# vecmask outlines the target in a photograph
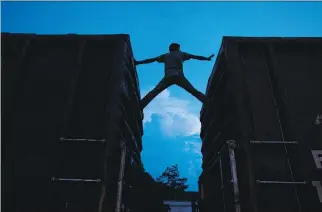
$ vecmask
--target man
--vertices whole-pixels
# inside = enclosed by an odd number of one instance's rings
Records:
[[[151,63],[155,62],[164,63],[165,65],[165,75],[155,88],[146,95],[141,101],[141,108],[143,109],[160,93],[171,85],[175,84],[181,87],[194,96],[204,104],[208,104],[209,102],[208,98],[202,93],[194,88],[191,84],[185,77],[183,71],[183,62],[191,59],[204,60],[211,61],[214,55],[208,57],[198,56],[190,54],[180,51],[180,45],[176,43],[172,43],[169,47],[169,53],[164,54],[158,57],[144,60],[140,61],[135,61],[135,65]]]

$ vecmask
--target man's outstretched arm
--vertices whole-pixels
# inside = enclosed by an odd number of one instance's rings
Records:
[[[191,59],[203,60],[207,60],[210,61],[214,56],[214,54],[213,54],[208,57],[193,55],[189,54],[191,55],[189,55]]]
[[[161,57],[160,56],[158,57],[147,59],[140,61],[136,61],[135,59],[134,63],[135,61],[135,65],[145,64],[152,63],[157,61],[160,62]]]

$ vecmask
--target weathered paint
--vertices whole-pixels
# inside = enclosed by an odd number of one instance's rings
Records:
[[[238,144],[236,151],[236,156],[241,206],[241,211],[254,212],[264,212],[269,211],[280,212],[317,212],[322,211],[320,184],[322,177],[321,166],[322,130],[320,122],[322,110],[322,59],[322,38],[256,38],[224,37],[223,42],[207,87],[207,95],[214,103],[211,108],[204,107],[201,112],[201,130],[203,161],[203,167],[204,171],[200,180],[203,188],[204,200],[201,205],[204,211],[220,210],[229,209],[233,204],[232,199],[233,189],[228,183],[232,178],[229,174],[227,152],[221,149],[226,140],[235,140]],[[225,196],[224,204],[218,202]]]
[[[125,142],[129,152],[126,164],[128,165],[132,154],[135,155],[136,164],[141,165],[140,159],[142,130],[142,115],[139,106],[140,95],[129,35],[46,35],[1,33],[2,65],[2,93],[4,98],[2,102],[2,125],[6,127],[2,130],[3,160],[3,178],[6,182],[3,186],[3,211],[59,211],[66,206],[71,210],[86,211],[114,211],[116,202],[117,181],[120,165],[121,140]],[[71,185],[67,183],[72,181],[51,181],[52,177],[58,178],[81,179],[101,179],[102,183],[94,184],[81,183]],[[71,138],[80,138],[86,140],[79,142],[60,142],[60,137]],[[107,143],[96,143],[85,139],[106,139]]]

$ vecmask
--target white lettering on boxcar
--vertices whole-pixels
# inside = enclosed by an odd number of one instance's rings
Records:
[[[322,186],[320,181],[312,181],[312,185],[316,188],[318,196],[320,202],[322,203]]]
[[[315,124],[318,124],[316,125],[321,124],[322,124],[322,114],[318,114],[316,120],[315,119]]]
[[[322,150],[312,150],[313,159],[314,159],[316,166],[318,169],[322,169]]]

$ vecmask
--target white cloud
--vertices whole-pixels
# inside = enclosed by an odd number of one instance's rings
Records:
[[[201,171],[202,158],[201,149],[201,144],[203,143],[196,141],[186,141],[184,142],[185,146],[183,150],[183,151],[190,155],[191,158],[193,158],[193,160],[189,160],[187,166],[188,164],[188,176],[193,177],[197,177],[197,175],[199,175]]]
[[[200,172],[202,160],[203,159],[199,158],[195,160],[196,161],[191,160],[187,163],[189,164],[188,167],[188,175],[191,177],[198,177],[198,174],[200,174]]]
[[[189,162],[188,172],[189,176],[195,176],[195,170],[194,172],[195,167],[193,162],[191,159]]]
[[[183,150],[185,152],[189,152],[197,155],[201,155],[201,142],[191,141],[186,141],[185,144],[185,146]]]
[[[191,111],[196,111],[196,105],[191,104],[189,101],[175,97],[171,96],[169,91],[167,88],[156,97],[156,98],[152,100],[148,106],[144,110],[144,117],[143,124],[147,123],[152,122],[152,116],[155,115],[159,116],[161,123],[161,129],[165,135],[170,136],[189,136],[196,135],[200,134],[200,130],[201,126],[199,118],[199,115]],[[143,97],[147,92],[142,92]]]

